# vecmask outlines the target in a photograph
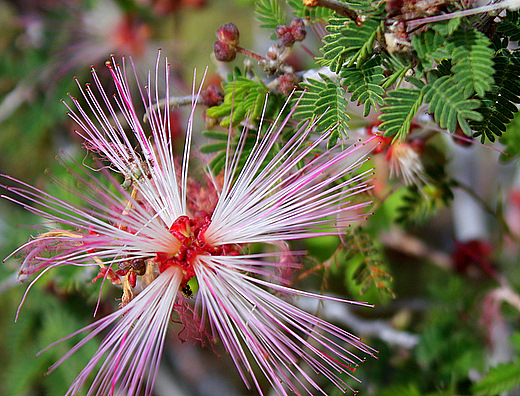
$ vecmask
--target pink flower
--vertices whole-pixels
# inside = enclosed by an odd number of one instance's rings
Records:
[[[214,183],[204,186],[188,178],[194,107],[189,120],[182,164],[175,162],[169,127],[169,105],[163,109],[153,106],[159,99],[158,89],[152,90],[152,75],[141,92],[152,138],[145,131],[131,97],[124,63],[120,66],[113,60],[106,63],[112,74],[116,91],[113,98],[108,98],[94,70],[93,77],[97,92],[87,85],[81,92],[93,116],[89,116],[76,97],[71,99],[77,109],[69,108],[71,117],[80,125],[86,147],[108,165],[96,170],[81,168],[73,173],[80,187],[63,186],[85,202],[83,208],[58,199],[40,190],[6,176],[16,187],[4,187],[12,193],[5,197],[62,227],[42,234],[20,248],[25,254],[20,273],[24,275],[42,274],[55,267],[66,265],[102,267],[100,277],[123,287],[121,309],[48,347],[80,333],[87,333],[86,337],[51,367],[51,372],[91,339],[110,328],[99,349],[72,384],[67,395],[78,394],[99,362],[101,367],[90,385],[88,395],[151,394],[172,315],[189,313],[201,334],[207,325],[211,335],[220,341],[231,356],[246,385],[261,390],[254,371],[257,366],[278,394],[285,395],[289,392],[324,393],[306,366],[327,378],[344,391],[350,387],[339,377],[343,373],[351,374],[361,360],[352,350],[372,355],[375,351],[361,342],[358,337],[294,306],[277,295],[340,301],[344,300],[292,289],[272,280],[294,263],[294,257],[301,253],[288,251],[284,241],[335,234],[360,216],[368,203],[349,203],[353,197],[367,190],[371,171],[359,170],[371,148],[365,143],[314,154],[328,136],[323,136],[308,145],[310,128],[302,127],[276,153],[274,149],[289,118],[275,120],[240,166],[246,134],[239,136],[237,146],[230,139],[222,175],[211,177]],[[198,283],[194,306],[189,309],[178,309],[178,304],[188,304],[181,294],[189,288],[188,281],[195,277]],[[250,253],[248,246],[253,243],[267,243],[281,248],[279,253]],[[122,188],[111,172],[115,171],[126,177]],[[131,139],[123,130],[126,124],[132,131]],[[166,89],[170,68],[166,62]]]

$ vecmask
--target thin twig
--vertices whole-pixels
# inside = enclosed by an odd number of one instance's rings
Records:
[[[381,242],[386,246],[409,255],[425,259],[439,267],[445,270],[449,271],[453,268],[451,257],[447,254],[430,248],[422,241],[418,238],[397,229],[393,229],[391,232],[380,234]]]
[[[385,321],[380,319],[370,320],[360,318],[353,314],[347,304],[339,302],[327,300],[319,301],[315,299],[301,298],[295,302],[298,306],[308,312],[312,312],[318,309],[318,304],[320,304],[319,308],[321,317],[328,321],[332,321],[348,327],[355,333],[365,337],[376,337],[388,344],[407,349],[412,349],[419,343],[419,336],[415,334],[394,328]]]

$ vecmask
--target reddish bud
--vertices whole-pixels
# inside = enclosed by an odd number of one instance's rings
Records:
[[[217,37],[221,42],[234,46],[238,45],[239,41],[239,31],[236,25],[232,23],[226,23],[228,24],[221,25],[218,29],[216,33]]]
[[[286,47],[290,47],[294,44],[295,40],[295,39],[291,32],[287,32],[287,33],[280,37],[280,42]]]
[[[281,93],[285,95],[289,95],[298,84],[298,79],[294,73],[286,73],[279,77],[279,83],[277,87],[277,90]]]
[[[128,281],[132,288],[135,288],[137,279],[137,276],[135,272],[131,271],[128,276]]]
[[[271,46],[267,52],[267,58],[272,59],[270,60],[275,60],[277,59],[279,55],[277,50],[274,48],[272,47]]]
[[[289,28],[287,26],[283,25],[276,26],[275,33],[278,38],[280,38],[284,35],[289,32]]]
[[[287,47],[291,47],[296,41],[302,41],[306,36],[306,32],[304,27],[304,23],[302,19],[294,19],[289,26],[281,25],[277,26],[275,30],[275,34],[280,40],[283,45]]]
[[[293,19],[290,24],[290,28],[303,28],[305,25],[303,19],[299,18],[295,18],[297,19]]]
[[[201,99],[203,104],[208,107],[211,107],[216,106],[222,103],[224,99],[224,97],[222,93],[217,86],[213,85],[210,85],[206,90],[202,91],[201,95]]]
[[[295,27],[292,31],[292,34],[295,41],[302,41],[305,39],[306,35],[306,31],[304,28],[300,27],[296,28]]]
[[[223,62],[229,62],[235,59],[237,51],[235,47],[229,44],[224,43],[220,41],[216,41],[214,44],[214,51],[216,59]]]

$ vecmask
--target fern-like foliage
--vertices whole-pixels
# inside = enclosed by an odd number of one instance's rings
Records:
[[[411,43],[416,53],[418,61],[418,65],[420,72],[429,70],[433,68],[435,64],[439,63],[442,59],[451,58],[451,52],[448,47],[448,43],[445,37],[437,31],[431,29],[422,33],[414,35],[412,37]]]
[[[334,13],[331,9],[324,7],[317,7],[311,8],[304,5],[302,1],[298,0],[286,0],[286,2],[292,10],[295,17],[305,19],[312,23],[315,22],[323,22],[327,20]]]
[[[509,37],[509,39],[516,42],[520,41],[520,11],[508,11],[505,19],[497,23],[497,31],[503,35]]]
[[[391,73],[386,77],[382,86],[385,90],[390,87],[394,84],[397,84],[397,88],[408,72],[413,67],[411,61],[411,57],[404,54],[395,53],[391,54],[387,54],[383,57],[381,57],[381,64],[385,71],[385,73]]]
[[[356,284],[361,287],[360,291],[361,295],[365,293],[374,285],[381,295],[387,297],[396,298],[392,289],[393,278],[390,273],[383,254],[382,246],[376,243],[372,237],[360,228],[358,228],[345,236],[345,242],[348,247],[346,259],[357,266],[352,276]]]
[[[385,131],[384,136],[395,136],[395,139],[404,139],[410,130],[411,123],[413,118],[417,113],[419,108],[422,104],[424,95],[422,90],[414,88],[401,88],[389,92],[388,96],[384,102],[379,119],[382,123],[379,127],[380,130]]]
[[[417,186],[412,185],[407,187],[402,199],[402,204],[397,209],[396,223],[408,226],[420,225],[433,213],[437,205],[434,201],[430,201]]]
[[[244,128],[247,128],[247,136],[241,150],[241,158],[237,166],[237,173],[241,169],[247,157],[250,153],[257,139],[258,134],[263,134],[272,124],[267,120],[273,120],[280,116],[280,119],[284,119],[290,111],[289,106],[286,106],[283,111],[280,110],[286,102],[286,97],[274,93],[262,98],[261,107],[264,118],[264,122],[260,124],[257,120],[250,117],[247,120],[247,126],[238,126],[242,131],[238,132],[231,131],[232,135],[229,135],[230,129],[223,130],[217,127],[211,130],[204,131],[203,135],[214,142],[205,145],[200,148],[200,152],[204,154],[213,154],[213,158],[209,163],[209,167],[213,174],[218,175],[225,165],[226,154],[228,150],[228,145],[234,153],[238,143],[237,138],[241,136]],[[272,153],[274,156],[277,146],[275,146]]]
[[[364,105],[364,116],[368,115],[371,109],[383,104],[383,98],[385,91],[381,86],[385,79],[383,73],[383,69],[380,65],[380,57],[375,57],[364,63],[360,67],[352,66],[348,66],[343,68],[340,75],[343,79],[342,84],[347,87],[347,92],[352,93],[351,100]]]
[[[472,387],[473,392],[478,395],[497,395],[509,391],[520,384],[520,361],[517,360],[510,363],[503,363],[490,369],[487,375]]]
[[[494,71],[492,58],[494,56],[490,40],[482,33],[473,28],[469,28],[465,26],[456,30],[449,41],[453,44],[452,63],[452,71],[454,80],[458,83],[459,89],[463,89],[463,96],[468,97],[475,92],[479,97],[483,97],[487,91],[491,90],[494,81],[493,78]]]
[[[429,103],[428,111],[433,114],[435,120],[441,127],[453,133],[459,125],[468,136],[471,135],[471,129],[467,120],[482,121],[483,115],[474,110],[480,106],[480,101],[473,99],[469,99],[470,95],[462,90],[452,76],[443,76],[437,79],[434,73],[428,73],[428,84],[423,87],[424,101]]]
[[[514,117],[518,111],[517,104],[520,104],[520,55],[516,53],[511,54],[506,50],[502,50],[494,59],[496,72],[494,77],[495,83],[492,90],[482,99],[482,103],[477,111],[483,115],[483,120],[469,123],[474,130],[474,137],[480,137],[482,142],[487,138],[492,142],[494,141],[496,136],[500,137]],[[512,146],[506,143],[508,147]]]
[[[338,73],[346,62],[348,67],[357,62],[358,63],[373,53],[374,44],[378,35],[382,32],[381,18],[381,14],[375,14],[365,20],[360,27],[353,21],[346,17],[338,16],[329,19],[328,24],[326,28],[329,34],[323,38],[324,46],[320,49],[324,56],[318,61],[321,65],[330,67],[334,72]]]
[[[214,154],[214,156],[210,162],[209,167],[213,174],[217,175],[223,170],[226,154],[225,152],[228,146],[228,133],[218,131],[208,130],[203,132],[203,136],[217,141],[205,145],[200,148],[201,153],[206,154]]]
[[[214,155],[212,159],[208,164],[209,168],[213,174],[218,175],[224,167],[226,158],[226,154],[228,146],[228,135],[227,133],[212,131],[205,131],[202,135],[218,141],[202,146],[200,150],[202,154],[212,154]],[[240,170],[245,162],[246,157],[250,154],[256,140],[257,131],[249,130],[249,134],[246,139],[241,152],[242,155],[241,160],[238,165],[238,170]],[[237,141],[232,137],[230,142],[231,150],[234,151],[237,147]]]
[[[261,23],[260,27],[266,29],[273,30],[279,25],[285,25],[285,13],[280,4],[278,0],[259,0],[255,2],[255,11],[256,19]]]
[[[229,127],[230,123],[235,126],[242,122],[246,117],[252,120],[256,119],[260,113],[268,90],[264,83],[260,81],[252,80],[242,76],[238,76],[234,80],[229,82],[224,85],[224,90],[225,94],[223,103],[218,106],[212,107],[208,109],[206,115],[212,118],[222,118],[220,125],[224,127]]]
[[[305,83],[300,84],[307,90],[301,99],[294,117],[306,120],[306,119],[317,120],[316,131],[322,133],[327,131],[332,128],[336,128],[329,140],[329,146],[333,146],[341,134],[348,136],[346,123],[350,119],[347,113],[347,109],[348,101],[344,98],[345,93],[344,89],[338,81],[334,81],[326,75],[320,74],[321,80],[310,79]]]

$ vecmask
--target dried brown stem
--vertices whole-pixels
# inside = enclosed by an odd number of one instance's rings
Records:
[[[356,21],[358,16],[356,12],[347,6],[346,4],[336,0],[303,0],[303,4],[308,7],[313,8],[319,6],[331,9],[337,13],[346,17],[350,18],[351,20]]]

